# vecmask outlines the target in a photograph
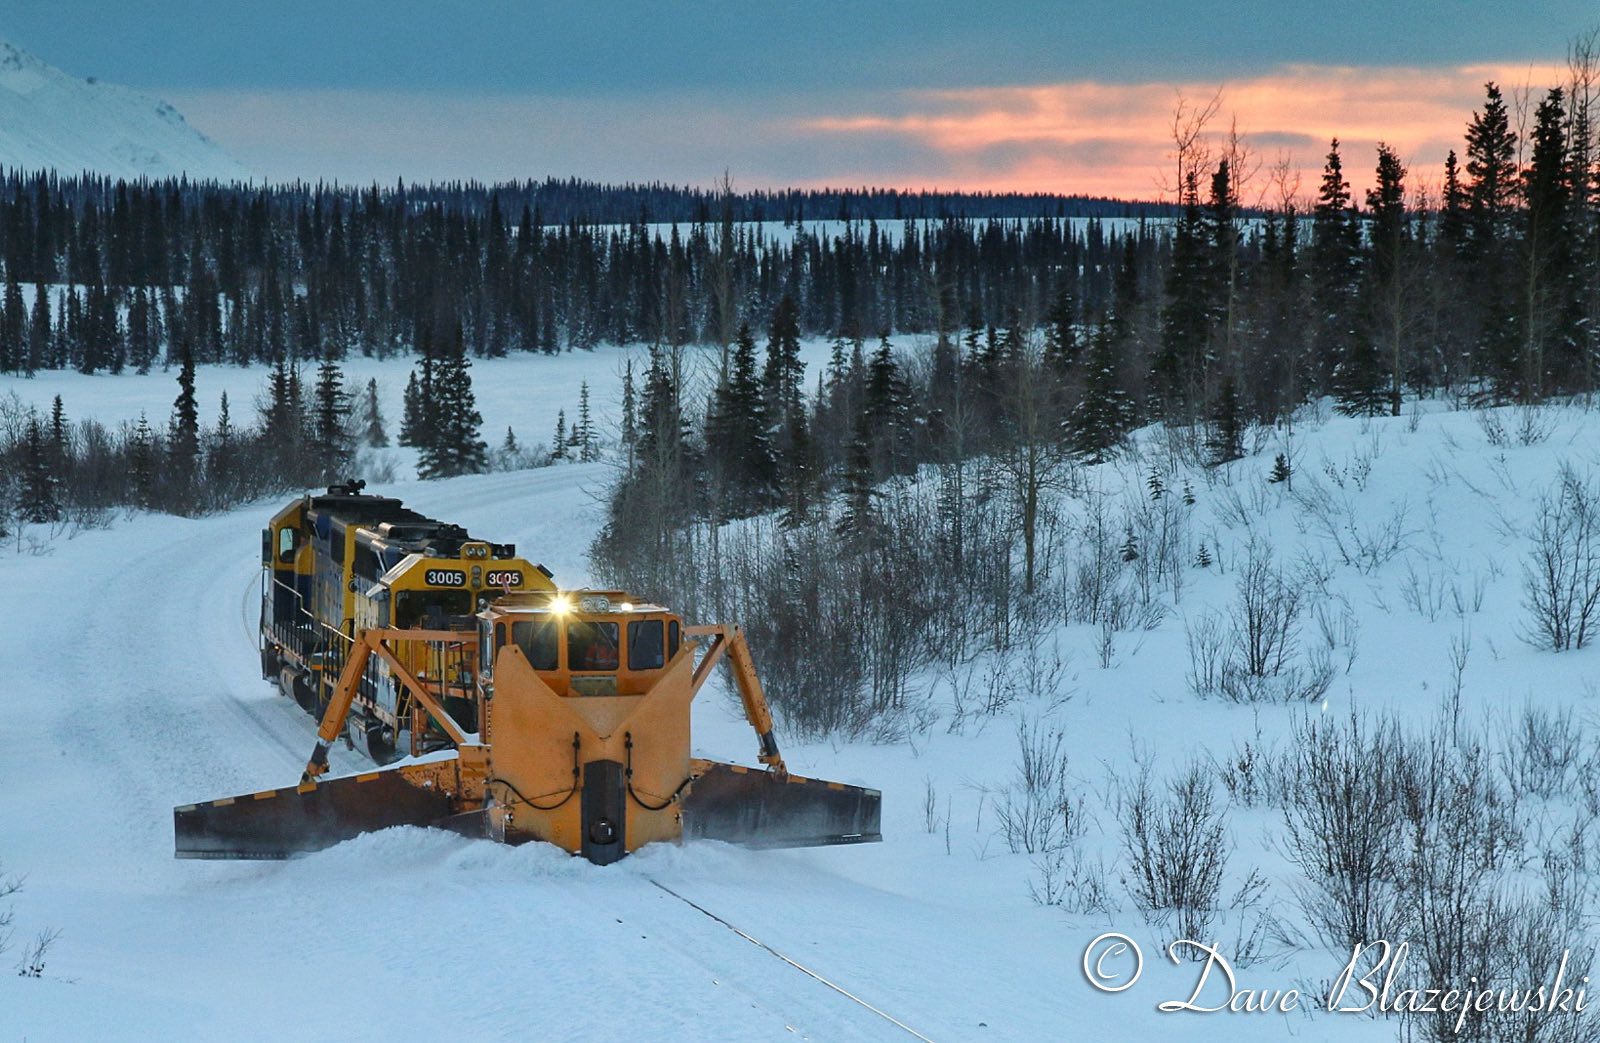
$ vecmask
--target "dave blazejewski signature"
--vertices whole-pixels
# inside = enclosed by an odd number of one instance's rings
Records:
[[[1579,1015],[1586,1011],[1589,977],[1571,972],[1571,950],[1564,950],[1550,964],[1552,972],[1540,983],[1489,986],[1470,975],[1464,984],[1420,986],[1408,971],[1409,944],[1381,940],[1354,945],[1349,959],[1333,979],[1327,995],[1306,999],[1297,988],[1243,988],[1232,964],[1214,945],[1180,938],[1168,944],[1166,954],[1175,965],[1191,964],[1195,969],[1191,988],[1184,997],[1163,999],[1155,1005],[1162,1013],[1289,1013],[1307,1007],[1338,1013],[1454,1013],[1458,1031],[1471,1015],[1500,1011],[1546,1012]],[[1094,938],[1083,951],[1082,970],[1087,983],[1102,993],[1122,993],[1134,987],[1144,973],[1145,957],[1137,942],[1126,934],[1108,931]]]

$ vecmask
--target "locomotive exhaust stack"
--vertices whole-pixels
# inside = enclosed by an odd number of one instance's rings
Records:
[[[558,592],[543,569],[513,557],[513,549],[475,540],[348,486],[298,502],[279,514],[263,538],[268,578],[263,605],[263,671],[320,718],[318,739],[299,785],[175,808],[176,855],[197,858],[277,858],[319,849],[367,831],[402,824],[434,826],[511,843],[543,840],[605,865],[650,842],[699,837],[759,847],[790,847],[879,841],[879,791],[796,776],[787,771],[744,636],[736,625],[688,626],[662,606],[637,603],[618,591]],[[727,660],[756,740],[761,770],[692,757],[690,745],[690,703],[718,664]],[[328,748],[340,739],[373,757],[379,770],[328,780]],[[451,530],[444,539],[427,535],[428,526]],[[446,610],[474,604],[470,615]],[[362,575],[360,563],[381,573]]]

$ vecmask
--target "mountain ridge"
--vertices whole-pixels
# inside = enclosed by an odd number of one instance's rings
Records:
[[[60,70],[13,43],[0,38],[0,166],[30,170],[53,170],[68,176],[86,171],[127,179],[187,176],[191,180],[246,181],[250,172],[186,120],[169,102],[95,77],[79,78]]]

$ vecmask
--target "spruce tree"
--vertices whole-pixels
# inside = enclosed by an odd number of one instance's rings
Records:
[[[426,326],[420,339],[421,360],[419,368],[412,371],[405,392],[399,444],[422,450],[434,444],[435,426],[439,411],[439,398],[436,387],[438,376],[438,359],[431,330]]]
[[[705,433],[706,448],[711,459],[715,460],[726,485],[726,501],[720,505],[723,516],[738,517],[770,507],[777,473],[763,388],[756,372],[756,344],[748,324],[741,324],[735,338],[727,372],[714,390],[707,409]]]
[[[1528,390],[1523,345],[1517,331],[1511,273],[1511,228],[1518,187],[1516,161],[1517,134],[1511,129],[1508,111],[1497,85],[1487,83],[1485,108],[1473,116],[1466,135],[1468,232],[1463,254],[1470,301],[1477,311],[1476,363],[1479,375],[1488,378],[1495,400],[1515,399]]]
[[[785,292],[774,313],[770,329],[763,381],[766,391],[770,420],[782,429],[788,424],[790,413],[799,408],[802,400],[804,363],[800,359],[800,335],[798,307],[792,295]]]
[[[1292,467],[1286,454],[1280,452],[1275,457],[1273,467],[1269,474],[1267,481],[1271,484],[1289,483],[1292,477]]]
[[[1239,288],[1240,249],[1238,223],[1239,202],[1230,161],[1223,159],[1212,176],[1210,191],[1203,215],[1209,250],[1209,278],[1207,288],[1208,317],[1217,344],[1207,362],[1214,362],[1217,355],[1231,355],[1234,347],[1234,332],[1238,322],[1237,299]],[[1226,360],[1231,364],[1236,360],[1230,357]]]
[[[637,409],[633,374],[632,359],[626,361],[622,384],[620,408],[621,412],[620,429],[621,442],[626,455],[626,472],[631,474],[634,466],[634,453],[638,438]]]
[[[265,402],[261,405],[262,436],[281,459],[299,446],[301,422],[298,402],[297,377],[287,362],[281,356],[275,363],[270,375]]]
[[[1223,383],[1212,408],[1206,445],[1211,467],[1239,459],[1244,455],[1243,438],[1243,421],[1239,400],[1233,379],[1229,377]]]
[[[863,427],[858,430],[857,437],[865,440],[870,448],[875,473],[880,479],[904,472],[911,464],[910,391],[900,374],[889,337],[886,332],[880,339],[880,345],[867,366],[862,417]]]
[[[1067,442],[1072,451],[1089,462],[1102,462],[1110,450],[1121,442],[1133,417],[1132,404],[1122,386],[1119,373],[1120,357],[1112,324],[1100,323],[1092,336],[1085,359],[1085,386],[1083,395],[1067,418]]]
[[[480,473],[487,469],[487,447],[479,435],[483,419],[476,407],[462,329],[458,324],[452,347],[439,362],[433,381],[436,411],[428,423],[430,442],[422,448],[419,460],[418,476],[426,479]]]
[[[1064,380],[1074,375],[1082,347],[1077,330],[1077,305],[1071,291],[1074,280],[1063,276],[1058,284],[1045,318],[1045,359],[1056,378]],[[938,343],[942,346],[947,342],[941,335]],[[935,364],[937,369],[938,361],[936,356]]]
[[[835,529],[841,534],[861,538],[869,536],[875,525],[874,500],[876,493],[876,481],[875,468],[864,422],[858,422],[858,427],[848,446],[844,479],[843,507]]]
[[[28,316],[19,285],[13,271],[8,273],[5,283],[3,305],[0,309],[0,372],[12,372],[25,371],[27,367],[28,344],[27,323]]]
[[[1511,129],[1509,115],[1498,86],[1491,81],[1485,85],[1486,101],[1483,111],[1473,115],[1466,134],[1467,156],[1466,172],[1471,180],[1468,192],[1472,239],[1485,244],[1500,239],[1515,203],[1518,189],[1516,159],[1517,134]]]
[[[207,492],[208,498],[225,503],[232,502],[240,476],[237,473],[237,449],[228,395],[225,390],[220,397],[218,418],[210,438],[206,458]]]
[[[328,357],[318,366],[318,378],[314,393],[314,408],[311,420],[310,447],[314,456],[313,462],[323,481],[331,483],[344,477],[353,454],[349,430],[350,402],[344,389],[342,372],[333,357]]]
[[[49,433],[49,450],[51,467],[58,480],[64,478],[71,462],[72,450],[70,434],[61,395],[57,394],[53,397]]]
[[[134,288],[128,312],[127,336],[128,348],[128,362],[141,374],[148,373],[155,356],[154,345],[150,337],[148,310],[149,304],[143,286]]]
[[[1517,327],[1522,331],[1525,390],[1529,396],[1541,396],[1553,388],[1577,388],[1585,368],[1580,353],[1581,312],[1575,290],[1577,283],[1576,246],[1571,225],[1573,185],[1568,167],[1568,120],[1563,89],[1551,89],[1536,109],[1528,166],[1522,178],[1521,248],[1518,259]]]
[[[36,283],[34,287],[34,297],[28,332],[28,351],[21,370],[28,374],[53,363],[51,355],[52,328],[49,293],[44,285]]]
[[[49,451],[43,427],[36,414],[30,412],[23,444],[21,485],[18,509],[21,520],[38,525],[59,520],[61,513],[57,492],[57,480],[52,471]]]
[[[422,423],[423,407],[420,383],[417,375],[414,370],[409,376],[403,395],[403,409],[400,428],[397,440],[400,446],[415,447],[419,444],[417,438]]]
[[[175,490],[183,502],[179,506],[187,506],[189,493],[198,474],[200,445],[198,408],[195,390],[195,365],[193,355],[186,349],[181,357],[180,370],[177,381],[181,390],[174,402],[168,436],[168,472]]]
[[[1181,417],[1187,410],[1193,389],[1203,381],[1203,368],[1210,337],[1212,267],[1211,254],[1206,245],[1196,175],[1190,171],[1182,188],[1181,211],[1173,233],[1172,260],[1168,271],[1166,303],[1161,315],[1161,344],[1151,373],[1152,405],[1167,414]]]
[[[381,407],[378,386],[375,378],[369,378],[362,400],[361,421],[362,440],[365,445],[374,448],[383,448],[390,444]]]
[[[145,415],[142,411],[129,443],[129,476],[131,480],[134,503],[142,509],[152,509],[155,504],[156,484],[155,438]]]
[[[1467,238],[1467,193],[1461,182],[1459,163],[1455,150],[1451,149],[1446,156],[1439,222],[1439,232],[1443,241],[1453,249],[1460,250]]]
[[[1348,185],[1343,175],[1338,138],[1332,140],[1313,213],[1309,274],[1314,312],[1312,327],[1316,369],[1320,389],[1326,389],[1340,366],[1345,363],[1355,340],[1355,317],[1360,261],[1360,233]]]
[[[568,444],[567,427],[564,409],[560,409],[558,415],[555,430],[552,439],[551,460],[566,460],[568,456]]]
[[[1403,179],[1405,172],[1396,152],[1380,142],[1375,187],[1367,191],[1368,218],[1366,288],[1369,317],[1362,329],[1347,340],[1345,353],[1336,363],[1332,386],[1341,413],[1353,416],[1377,416],[1389,411],[1398,416],[1401,372],[1399,358],[1404,322],[1401,276],[1407,233]]]
[[[813,445],[805,411],[796,408],[790,414],[783,431],[784,452],[779,462],[781,496],[783,503],[782,525],[787,528],[797,528],[807,523],[811,517],[817,492],[817,470],[815,465]]]
[[[590,393],[587,380],[583,380],[580,387],[579,410],[575,431],[579,462],[592,462],[598,459],[598,447],[593,425],[590,403]]]

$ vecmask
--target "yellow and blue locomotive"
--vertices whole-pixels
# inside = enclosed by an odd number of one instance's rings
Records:
[[[484,601],[507,593],[555,591],[550,571],[516,555],[516,546],[476,539],[461,526],[434,520],[404,506],[399,499],[364,493],[364,482],[355,481],[297,499],[276,514],[262,534],[263,590],[260,621],[261,671],[310,714],[321,719],[359,630],[380,628],[444,630],[470,628]],[[345,726],[350,742],[380,766],[412,748],[405,733],[412,717],[405,689],[380,659],[370,661]],[[450,645],[417,643],[404,664],[419,677],[443,685],[447,703],[475,731],[471,677],[466,664]]]

